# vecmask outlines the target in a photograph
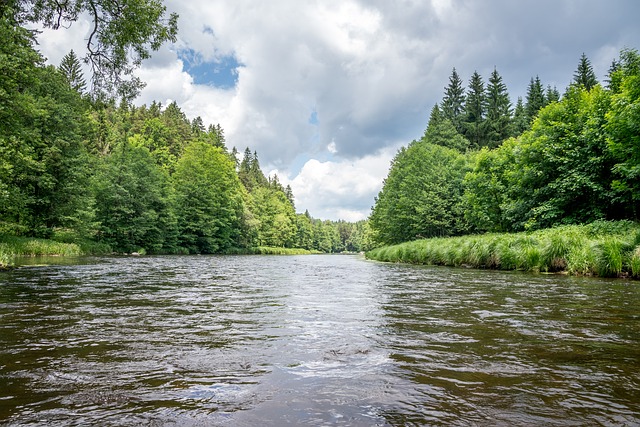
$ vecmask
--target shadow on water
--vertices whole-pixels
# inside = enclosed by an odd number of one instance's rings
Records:
[[[640,291],[636,282],[372,263],[355,256],[171,256],[128,258],[96,258],[73,265],[22,268],[0,274],[0,423],[11,425],[361,425],[632,425],[640,423]]]

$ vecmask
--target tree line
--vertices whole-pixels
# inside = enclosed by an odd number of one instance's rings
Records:
[[[623,49],[613,62],[603,85],[598,82],[589,60],[583,53],[571,83],[561,95],[556,88],[544,86],[538,77],[532,78],[527,89],[526,100],[518,99],[514,108],[500,74],[494,68],[485,87],[482,76],[474,71],[466,91],[454,67],[441,102],[433,107],[423,136],[400,149],[393,160],[388,175],[372,209],[370,224],[376,244],[393,244],[421,238],[489,232],[515,232],[554,227],[558,225],[587,223],[598,220],[640,220],[640,56],[636,49]]]
[[[241,160],[235,148],[228,150],[221,125],[206,125],[200,117],[189,120],[176,103],[134,106],[126,96],[117,102],[107,92],[88,89],[77,56],[72,50],[57,67],[45,65],[43,57],[34,49],[34,34],[17,24],[16,15],[3,10],[0,19],[0,109],[0,234],[71,240],[86,239],[102,243],[116,252],[179,253],[219,253],[260,246],[298,248],[326,252],[359,251],[368,249],[368,228],[366,222],[323,221],[312,218],[308,212],[296,214],[291,187],[282,187],[277,176],[266,177],[260,167],[257,153],[246,149]]]

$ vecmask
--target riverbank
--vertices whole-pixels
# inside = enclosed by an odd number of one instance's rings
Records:
[[[15,259],[18,257],[41,256],[67,256],[100,255],[112,253],[111,247],[88,240],[79,243],[71,242],[63,242],[55,240],[21,237],[6,235],[0,235],[0,270],[11,268],[15,265]],[[251,248],[232,249],[225,253],[229,255],[295,255],[318,254],[322,252],[296,248],[268,247],[255,247]],[[139,252],[135,253],[139,255],[145,253]]]
[[[246,248],[239,248],[230,250],[225,252],[226,254],[231,255],[298,255],[317,254],[322,253],[318,251],[312,251],[300,248],[269,247],[265,246],[260,247]]]
[[[501,233],[444,238],[436,238],[420,240],[375,249],[366,253],[367,258],[372,260],[430,265],[459,266],[483,269],[518,270],[536,272],[556,272],[577,275],[595,275],[603,277],[627,277],[640,278],[640,224],[627,221],[611,222],[599,221],[586,225],[574,225],[523,233]]]
[[[66,242],[58,240],[44,239],[6,235],[0,235],[0,269],[5,269],[10,268],[15,265],[15,260],[17,257],[40,256],[73,256],[107,254],[111,252],[110,247],[88,240],[80,240],[76,242]]]

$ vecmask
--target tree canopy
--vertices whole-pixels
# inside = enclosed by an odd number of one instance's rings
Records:
[[[91,22],[91,28],[86,40],[86,53],[83,59],[90,64],[92,71],[91,81],[94,94],[116,95],[133,100],[144,83],[132,74],[135,69],[165,42],[176,40],[178,15],[174,13],[166,15],[166,8],[160,0],[68,0],[63,2],[56,0],[8,0],[0,3],[0,17],[9,21],[12,26],[22,26],[28,23],[38,23],[47,28],[57,30],[67,28],[83,16],[88,16]]]

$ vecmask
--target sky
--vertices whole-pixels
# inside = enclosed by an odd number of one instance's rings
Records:
[[[200,116],[207,124],[220,124],[225,132],[227,148],[236,147],[241,154],[247,146],[256,153],[265,174],[277,174],[281,183],[291,185],[298,213],[307,210],[314,218],[353,221],[367,218],[397,149],[422,136],[433,104],[440,102],[454,66],[466,85],[475,70],[487,81],[494,68],[501,74],[514,104],[519,96],[524,97],[531,78],[539,76],[544,86],[556,86],[562,93],[571,80],[583,52],[590,59],[599,81],[603,81],[610,66],[622,48],[640,49],[640,2],[633,0],[292,0],[249,1],[239,0],[164,0],[168,11],[180,14],[178,41],[163,46],[136,72],[147,84],[135,104],[175,101],[190,119]],[[39,49],[55,66],[72,47],[80,57],[90,30],[88,22],[78,21],[67,30],[46,30],[39,38]]]

